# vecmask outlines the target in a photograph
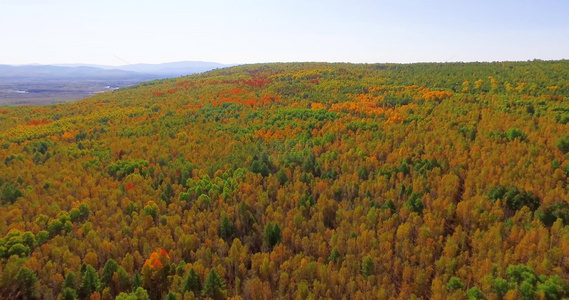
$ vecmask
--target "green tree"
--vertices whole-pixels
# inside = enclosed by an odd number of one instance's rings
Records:
[[[225,240],[229,239],[233,234],[234,230],[234,227],[232,222],[225,216],[224,216],[220,225],[219,233],[220,237],[221,237]]]
[[[32,248],[36,246],[37,242],[35,236],[30,232],[26,232],[22,234],[22,239],[24,244],[29,247]]]
[[[77,299],[78,296],[74,288],[66,287],[62,290],[61,296],[62,300],[73,300]]]
[[[538,294],[543,294],[547,300],[561,299],[563,296],[567,296],[568,291],[569,287],[568,283],[560,278],[560,277],[556,275],[552,276],[543,282],[538,284],[537,289]]]
[[[90,209],[88,205],[84,203],[83,203],[78,206],[78,207],[71,210],[69,214],[70,215],[70,219],[72,222],[81,221],[85,221],[88,217],[90,213]]]
[[[422,196],[424,196],[420,193],[412,193],[408,200],[407,200],[406,204],[411,210],[411,211],[421,214],[424,208],[424,205],[422,201]]]
[[[36,289],[36,285],[38,280],[35,272],[25,267],[21,268],[16,277],[16,280],[18,288],[23,294],[26,299],[33,299],[37,298]]]
[[[207,278],[202,292],[202,296],[206,297],[210,297],[215,300],[220,299],[225,299],[225,294],[226,286],[224,281],[220,277],[215,270],[212,269],[209,274]]]
[[[509,129],[506,133],[507,138],[511,141],[516,140],[514,139],[518,138],[521,140],[519,141],[524,141],[527,137],[527,135],[523,131],[516,128],[511,128],[513,129]]]
[[[328,261],[336,263],[338,263],[338,260],[340,256],[340,253],[337,247],[334,247],[332,251],[331,250],[330,258],[329,256]]]
[[[134,297],[133,293],[129,294],[122,292],[114,298],[116,299],[114,300],[137,300],[135,295]]]
[[[494,282],[492,288],[492,292],[496,294],[497,294],[499,299],[503,299],[504,295],[507,293],[510,288],[508,282],[504,279],[500,277],[494,279]]]
[[[49,232],[44,230],[38,232],[36,240],[38,245],[43,245],[49,238]]]
[[[166,295],[165,300],[178,300],[178,297],[172,292],[170,292]]]
[[[70,218],[71,221],[74,222],[78,221],[80,218],[80,213],[78,208],[74,208],[69,212]]]
[[[569,152],[569,135],[565,135],[556,140],[555,145],[563,154],[565,154]]]
[[[77,283],[77,277],[75,273],[73,272],[68,272],[66,276],[63,284],[63,288],[70,288],[75,290]]]
[[[485,297],[483,293],[478,288],[474,287],[471,287],[467,292],[467,296],[468,300],[480,300],[485,299]]]
[[[387,201],[382,204],[381,209],[383,211],[389,209],[391,213],[395,213],[396,212],[396,208],[394,202],[390,199],[387,200]]]
[[[524,281],[520,284],[519,288],[520,294],[521,292],[522,298],[524,300],[531,300],[535,299],[536,295],[535,290],[535,286],[528,281]]]
[[[142,286],[142,279],[140,273],[137,271],[135,271],[133,281],[133,291],[135,291],[140,287]]]
[[[174,195],[174,191],[171,183],[169,182],[167,182],[166,186],[162,192],[161,195],[161,200],[163,200],[166,204],[170,204],[171,203],[171,199]]]
[[[9,248],[7,254],[9,256],[16,255],[20,257],[27,257],[30,252],[30,248],[20,243],[16,243]]]
[[[447,284],[447,290],[452,291],[458,290],[462,289],[463,285],[459,278],[455,277],[451,277]]]
[[[78,207],[80,214],[80,218],[83,220],[87,219],[90,213],[90,209],[88,204],[84,203],[83,203],[78,206]]]
[[[140,287],[139,287],[134,291],[134,295],[135,295],[137,300],[150,300],[150,296],[149,296],[147,291],[144,289]]]
[[[561,219],[564,225],[569,225],[569,204],[564,200],[560,200],[553,203],[546,205],[541,205],[539,209],[537,210],[535,215],[541,220],[543,224],[549,227],[553,225],[558,219]]]
[[[198,293],[202,288],[201,282],[201,278],[199,276],[195,271],[194,268],[191,268],[188,273],[183,283],[182,289],[182,293],[184,293],[190,291],[196,293]]]
[[[403,161],[400,166],[399,171],[400,172],[404,175],[409,175],[411,170],[407,162]]]
[[[3,186],[2,192],[0,195],[0,200],[1,200],[3,204],[11,204],[15,202],[19,197],[23,197],[23,193],[11,183],[9,182]]]
[[[272,249],[275,245],[279,243],[281,239],[281,232],[280,227],[276,224],[267,223],[265,226],[263,233],[263,240],[266,246],[270,249]]]
[[[269,169],[266,163],[262,161],[258,160],[254,160],[251,165],[251,171],[255,173],[261,174],[264,178],[265,177],[269,175]]]
[[[103,272],[101,278],[101,280],[102,288],[106,287],[110,287],[112,282],[113,276],[114,273],[118,271],[119,266],[115,260],[111,259],[109,259],[103,268]]]
[[[287,176],[285,171],[281,168],[276,174],[278,180],[281,185],[282,185],[286,184],[289,180]]]
[[[149,216],[151,216],[155,221],[157,217],[159,212],[159,209],[156,203],[150,200],[144,208],[144,213]]]
[[[130,276],[123,267],[119,267],[117,272],[118,282],[118,291],[116,292],[130,291],[132,288],[132,282]]]
[[[514,284],[520,284],[525,281],[528,281],[533,287],[538,280],[537,274],[535,272],[532,268],[527,266],[523,264],[516,265],[510,265],[506,270],[506,274],[508,281]]]
[[[374,264],[373,260],[372,260],[371,256],[367,255],[369,256],[364,257],[362,264],[362,275],[367,278],[375,273]]]
[[[364,167],[359,167],[358,172],[358,176],[360,180],[367,180],[369,175],[369,171]]]
[[[95,292],[100,290],[101,284],[98,275],[96,271],[92,266],[88,265],[84,265],[85,267],[85,272],[83,273],[81,285],[78,293],[81,298],[86,298]]]
[[[115,299],[116,300],[151,300],[147,291],[141,287],[137,287],[133,292],[129,294],[125,293],[124,292],[119,294]]]
[[[371,207],[368,212],[366,217],[367,221],[368,228],[373,229],[375,229],[377,225],[378,220],[378,216],[375,207]]]
[[[49,232],[52,237],[59,234],[64,228],[64,224],[58,219],[51,219],[48,224],[48,228],[47,228]]]
[[[135,295],[137,300],[150,300],[150,297],[147,291],[141,287],[139,287],[134,291],[134,295]]]
[[[538,208],[540,203],[539,198],[532,193],[527,191],[520,190],[517,188],[512,186],[507,188],[502,186],[495,186],[488,191],[488,195],[489,199],[493,202],[499,199],[505,200],[507,207],[512,211],[516,211],[520,209],[524,206],[527,206],[530,210],[534,211]]]

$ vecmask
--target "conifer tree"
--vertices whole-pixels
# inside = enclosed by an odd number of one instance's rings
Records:
[[[18,286],[18,289],[22,292],[26,299],[33,299],[37,297],[36,292],[36,284],[38,280],[35,272],[25,267],[21,268],[16,277],[16,281]]]
[[[77,299],[77,295],[78,296],[75,290],[69,287],[65,287],[62,292],[61,296],[62,300],[73,300]]]
[[[194,268],[191,268],[183,283],[182,292],[183,293],[190,291],[194,292],[195,293],[199,292],[202,288],[201,282],[201,278],[199,276],[195,271]]]
[[[79,290],[79,297],[84,298],[88,297],[95,292],[100,290],[101,284],[98,275],[96,271],[93,267],[89,265],[85,265],[85,271],[83,275],[82,280],[81,286]]]
[[[136,270],[134,275],[133,282],[133,291],[134,291],[138,290],[136,289],[142,286],[142,279],[139,272],[137,271]]]
[[[224,239],[228,239],[233,235],[234,229],[232,222],[225,216],[224,216],[222,221],[220,225],[220,230],[219,228],[220,236]]]
[[[374,264],[372,258],[368,255],[363,259],[362,268],[362,275],[367,278],[368,277],[374,274]]]
[[[103,273],[101,279],[102,288],[103,287],[109,287],[111,283],[113,276],[113,274],[117,271],[119,267],[115,260],[111,259],[109,259],[105,265],[103,269]]]
[[[215,300],[220,299],[225,299],[225,293],[226,286],[224,281],[220,277],[216,271],[212,269],[209,274],[207,278],[202,292],[202,296],[206,297],[210,297]]]

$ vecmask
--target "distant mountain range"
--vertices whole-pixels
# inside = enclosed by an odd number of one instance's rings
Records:
[[[28,82],[39,81],[64,80],[130,80],[134,79],[141,80],[148,80],[181,76],[204,72],[214,69],[232,66],[224,64],[210,62],[188,61],[157,64],[137,64],[118,66],[95,65],[83,64],[25,65],[0,65],[0,81],[7,82],[24,81]]]
[[[87,97],[96,93],[112,91],[116,89],[138,84],[145,81],[183,76],[231,66],[219,63],[190,61],[159,64],[138,64],[119,66],[115,66],[80,64],[65,64],[43,65],[36,64],[26,65],[0,65],[0,105],[37,104],[47,104],[75,100]]]

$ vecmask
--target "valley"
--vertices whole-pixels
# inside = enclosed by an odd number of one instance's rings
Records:
[[[45,105],[82,99],[97,93],[106,92],[116,89],[135,85],[145,81],[193,74],[229,66],[217,63],[207,62],[173,62],[161,64],[138,64],[117,66],[69,64],[65,65],[21,65],[17,66],[5,65],[0,65],[0,105]]]

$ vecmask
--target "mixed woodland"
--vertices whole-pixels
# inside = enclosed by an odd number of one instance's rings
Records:
[[[41,106],[0,107],[0,299],[506,299],[561,299],[569,296],[569,61],[533,61],[526,62],[391,64],[296,63],[245,65],[184,77],[148,82],[70,103]]]

